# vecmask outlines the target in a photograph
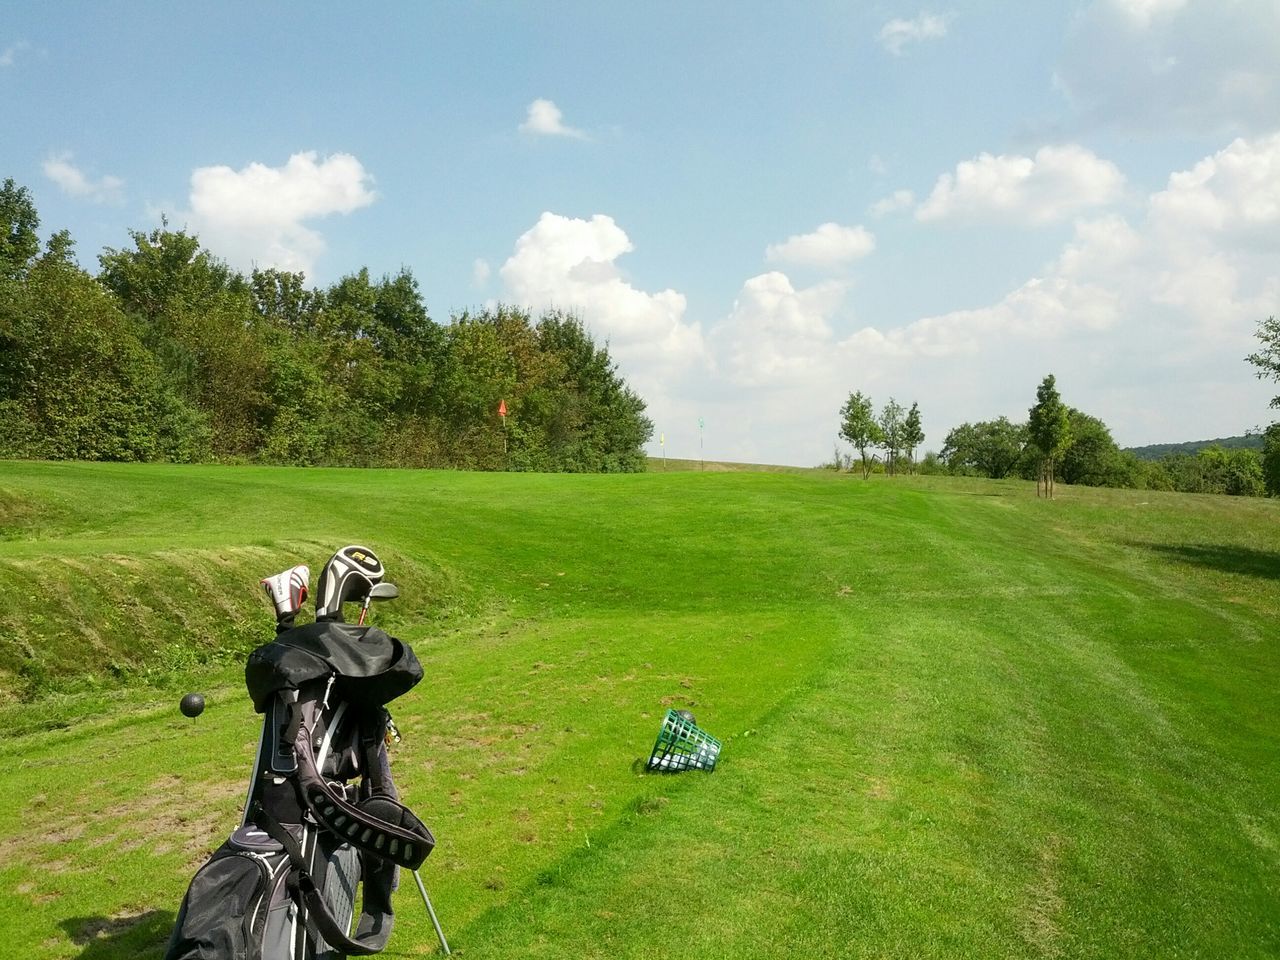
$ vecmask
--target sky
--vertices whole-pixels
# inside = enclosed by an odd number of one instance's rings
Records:
[[[436,321],[500,302],[577,313],[648,405],[655,455],[806,465],[832,458],[841,407],[852,391],[921,408],[928,449],[938,450],[954,425],[1003,416],[1024,421],[1041,378],[1053,372],[1064,401],[1107,422],[1121,446],[1233,436],[1275,419],[1267,404],[1277,391],[1246,363],[1260,321],[1280,311],[1280,0],[1102,0],[1028,4],[865,1],[861,3],[386,3],[359,10],[346,3],[111,3],[9,4],[0,25],[0,173],[32,191],[45,233],[70,229],[82,266],[167,219],[238,269],[273,266],[302,271],[319,286],[366,267],[376,276],[410,268]]]

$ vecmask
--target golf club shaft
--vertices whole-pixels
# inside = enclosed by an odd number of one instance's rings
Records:
[[[428,895],[418,870],[412,872],[436,933],[441,945],[444,955],[451,955],[451,952]]]

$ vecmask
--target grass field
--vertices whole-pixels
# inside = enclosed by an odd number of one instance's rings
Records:
[[[405,598],[376,609],[379,622],[416,646],[427,679],[392,708],[405,739],[392,754],[401,789],[440,840],[423,873],[455,951],[472,958],[1091,957],[1267,957],[1280,951],[1280,503],[1065,487],[1057,503],[1037,502],[1030,484],[920,478],[862,480],[823,472],[660,472],[637,476],[535,476],[420,472],[0,463],[0,834],[0,955],[27,958],[158,957],[191,872],[236,824],[259,728],[239,675],[244,650],[269,637],[270,613],[256,579],[297,560],[318,568],[336,546],[357,540],[378,548]],[[666,706],[687,706],[726,745],[716,773],[666,776],[639,773]],[[390,957],[432,954],[435,939],[411,883],[400,890]],[[210,706],[196,721],[179,716],[176,699],[187,688],[204,690]]]

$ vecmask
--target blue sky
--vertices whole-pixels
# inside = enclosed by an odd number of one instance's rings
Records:
[[[578,311],[644,398],[670,456],[697,456],[699,416],[709,457],[812,465],[832,453],[840,405],[852,389],[921,406],[930,449],[961,421],[1025,415],[1041,377],[1053,371],[1066,401],[1106,420],[1122,445],[1230,435],[1269,421],[1273,385],[1259,383],[1245,362],[1258,321],[1280,310],[1280,5],[1273,0],[1089,0],[1077,3],[389,4],[359,12],[345,4],[70,3],[11,6],[0,24],[0,171],[32,189],[46,230],[71,229],[83,265],[166,216],[234,265],[300,268],[319,285],[367,265],[375,274],[411,267],[435,319],[497,300]]]

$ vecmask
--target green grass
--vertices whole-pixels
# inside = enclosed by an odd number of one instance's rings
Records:
[[[157,956],[191,872],[236,823],[259,726],[238,676],[244,648],[268,636],[269,611],[255,580],[297,558],[317,568],[336,545],[365,540],[381,552],[406,598],[376,609],[381,622],[416,646],[427,679],[393,707],[405,740],[392,754],[402,791],[440,838],[424,874],[454,949],[469,957],[1260,957],[1280,954],[1280,665],[1280,503],[1066,487],[1057,503],[1037,501],[1029,484],[908,477],[862,480],[823,472],[675,472],[619,477],[0,463],[0,685],[11,701],[1,711],[0,856],[0,943],[22,958]],[[716,773],[661,776],[638,773],[666,706],[687,706],[726,745]],[[435,939],[410,883],[399,892],[391,957],[432,953]],[[177,695],[188,686],[205,689],[210,707],[194,722],[177,714]],[[92,678],[75,675],[77,654],[94,665]]]

